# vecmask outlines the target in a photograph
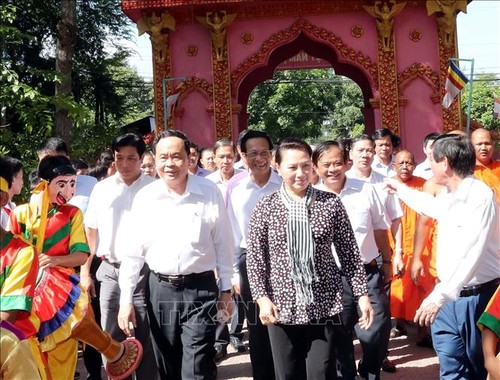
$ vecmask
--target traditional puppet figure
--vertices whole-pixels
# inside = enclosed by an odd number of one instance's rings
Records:
[[[19,206],[11,213],[10,230],[34,245],[39,253],[40,270],[34,295],[32,312],[39,320],[40,326],[36,336],[47,363],[48,372],[53,379],[68,379],[73,378],[77,360],[77,340],[90,344],[108,359],[106,370],[111,379],[123,379],[130,375],[137,367],[142,357],[142,347],[136,339],[128,339],[121,343],[116,342],[96,324],[86,291],[80,284],[80,279],[75,273],[74,268],[86,262],[89,249],[84,232],[82,213],[77,207],[65,203],[75,194],[76,173],[68,158],[61,156],[47,156],[40,161],[38,172],[40,181],[34,191],[34,196],[29,204]]]

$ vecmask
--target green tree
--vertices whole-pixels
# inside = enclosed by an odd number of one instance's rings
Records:
[[[288,136],[297,136],[313,142],[318,139],[348,136],[354,126],[363,124],[363,118],[360,110],[363,104],[363,99],[360,88],[353,82],[345,78],[335,76],[333,69],[314,69],[312,70],[288,70],[275,72],[273,79],[260,84],[252,93],[249,100],[248,112],[250,113],[249,127],[266,131],[274,141],[279,141]]]
[[[500,130],[500,119],[493,119],[493,114],[494,94],[500,95],[500,78],[495,74],[478,74],[473,82],[472,100],[471,109],[471,119],[475,120],[482,124],[486,128],[492,130]],[[468,109],[468,101],[470,92],[468,85],[463,93],[461,105],[463,110],[467,115]]]

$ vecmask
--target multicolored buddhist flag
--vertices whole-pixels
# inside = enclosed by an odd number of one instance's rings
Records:
[[[494,103],[493,118],[496,119],[500,119],[500,97],[496,95],[494,95]]]
[[[460,70],[456,64],[452,61],[450,61],[445,85],[445,94],[442,103],[443,107],[449,108],[453,101],[456,97],[466,85],[469,81],[466,77]]]

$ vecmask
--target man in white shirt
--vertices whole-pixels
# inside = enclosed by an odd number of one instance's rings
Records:
[[[427,180],[434,176],[430,166],[430,162],[432,153],[432,145],[436,138],[440,136],[440,133],[432,132],[424,137],[423,146],[423,150],[426,157],[424,161],[417,165],[414,171],[413,175],[419,177],[423,178]]]
[[[393,167],[393,134],[388,128],[382,128],[375,131],[372,137],[374,141],[375,155],[373,161],[371,165],[373,170],[381,174],[385,177],[393,177],[396,173]]]
[[[227,187],[227,199],[229,216],[233,230],[236,256],[235,257],[235,274],[233,278],[233,285],[235,294],[241,294],[244,303],[246,317],[248,322],[250,354],[253,376],[257,380],[274,380],[274,368],[267,327],[263,325],[258,317],[259,313],[256,303],[252,300],[246,268],[246,259],[247,237],[250,219],[253,210],[259,199],[276,191],[281,187],[281,178],[270,168],[271,158],[272,142],[268,135],[264,132],[252,130],[248,130],[241,139],[241,153],[248,166],[248,172],[240,173],[231,179]]]
[[[373,323],[369,329],[365,330],[357,325],[358,318],[356,302],[348,283],[343,276],[344,294],[343,299],[344,309],[341,315],[344,328],[338,330],[337,359],[340,364],[343,379],[355,380],[356,376],[356,368],[352,338],[353,326],[363,349],[363,357],[359,365],[359,373],[364,378],[375,379],[380,377],[380,371],[388,346],[390,327],[389,301],[384,290],[384,283],[376,260],[382,255],[382,266],[390,271],[392,252],[390,248],[388,230],[391,224],[381,201],[378,196],[374,186],[360,179],[346,177],[348,153],[342,145],[335,141],[327,141],[319,144],[312,155],[313,164],[323,184],[315,186],[322,190],[335,193],[340,197],[349,217],[364,264],[367,279],[368,293],[374,313]],[[380,246],[382,254],[378,252]]]
[[[403,211],[397,197],[383,190],[382,185],[385,178],[383,174],[374,170],[373,165],[375,154],[375,143],[369,135],[363,134],[352,140],[350,151],[350,157],[353,163],[351,169],[345,173],[347,177],[360,179],[373,185],[383,205],[391,223],[391,231],[395,244],[395,249],[401,251],[401,243],[398,238],[402,235],[397,233],[401,226],[401,218],[403,215]],[[389,287],[392,276],[392,267],[391,263],[382,263],[379,257],[378,260],[387,292],[389,292]],[[382,364],[382,369],[387,372],[396,372],[396,365],[386,357]],[[377,243],[381,252],[391,250],[391,258],[392,256],[392,248],[386,246],[387,241],[378,240]],[[392,144],[389,136],[386,136],[383,141],[387,144]],[[390,318],[389,303],[387,306],[387,314]],[[381,347],[385,345],[384,343],[376,347]],[[387,342],[391,336],[387,335]],[[382,339],[386,339],[384,334]]]
[[[230,224],[221,193],[211,181],[188,173],[189,140],[181,131],[167,130],[156,136],[154,148],[156,167],[160,179],[143,188],[134,198],[128,231],[129,239],[120,271],[120,301],[119,324],[126,333],[130,334],[130,323],[136,325],[136,314],[132,303],[134,290],[138,282],[141,269],[146,262],[151,270],[149,279],[151,312],[151,329],[155,345],[156,359],[162,379],[213,379],[216,372],[214,357],[215,320],[225,320],[231,313],[231,279],[233,272],[233,240]],[[218,284],[213,271],[217,272]]]
[[[118,341],[122,341],[127,337],[119,327],[117,318],[119,307],[120,291],[118,280],[121,264],[128,237],[126,227],[130,213],[132,201],[139,190],[154,180],[141,172],[142,157],[146,148],[144,141],[137,134],[128,133],[116,138],[112,144],[115,165],[117,172],[94,186],[84,218],[85,229],[91,252],[86,264],[81,267],[81,282],[93,298],[96,294],[91,274],[91,267],[94,256],[99,257],[102,261],[95,275],[100,287],[99,298],[102,328]],[[136,310],[137,320],[136,337],[143,346],[144,352],[143,359],[136,372],[140,378],[156,379],[158,376],[150,334],[149,320],[146,307],[146,288],[149,269],[145,265],[141,270],[140,279],[134,293],[134,306]],[[149,224],[146,219],[142,223]]]
[[[396,190],[398,195],[404,202],[417,211],[436,219],[438,223],[436,263],[439,281],[432,292],[422,303],[415,316],[415,321],[421,325],[431,326],[433,344],[440,361],[440,378],[445,379],[457,378],[466,379],[485,379],[487,374],[485,369],[481,341],[481,333],[475,324],[500,282],[500,215],[493,191],[483,183],[472,176],[475,164],[475,152],[470,140],[463,136],[451,135],[444,135],[434,140],[431,166],[436,182],[446,189],[436,196],[414,190],[395,180],[387,180],[386,187],[392,191]]]
[[[227,345],[231,344],[236,351],[241,352],[246,352],[246,347],[242,340],[244,335],[242,330],[243,326],[245,313],[243,308],[243,304],[239,295],[233,294],[233,300],[236,306],[229,325],[224,323],[218,323],[216,330],[216,341],[215,346],[217,362],[221,361],[227,354]],[[233,176],[243,171],[234,168],[235,152],[233,143],[226,139],[221,139],[215,143],[213,149],[215,162],[217,170],[205,177],[215,183],[225,198],[227,183]]]

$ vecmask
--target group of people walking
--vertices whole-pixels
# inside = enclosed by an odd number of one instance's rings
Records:
[[[372,136],[364,134],[351,140],[323,141],[314,148],[299,138],[287,138],[275,147],[265,131],[244,130],[235,145],[224,139],[202,152],[203,169],[198,164],[199,148],[180,131],[166,130],[157,135],[150,155],[142,138],[131,133],[116,137],[111,146],[115,173],[91,186],[78,186],[91,181],[72,167],[66,152],[55,149],[39,162],[39,182],[29,204],[16,207],[2,203],[9,222],[2,232],[1,319],[28,337],[39,377],[53,379],[72,379],[75,370],[77,342],[91,335],[106,339],[106,347],[91,340],[84,354],[90,380],[100,378],[101,353],[111,378],[125,378],[133,373],[139,379],[216,379],[218,361],[223,360],[228,343],[241,352],[247,349],[241,340],[243,319],[247,322],[252,373],[254,379],[336,379],[380,378],[381,369],[396,370],[386,356],[391,333],[404,333],[407,320],[420,324],[418,344],[433,346],[440,360],[440,376],[444,379],[486,379],[486,367],[495,377],[496,349],[490,345],[500,333],[493,300],[480,325],[487,337],[483,342],[477,322],[500,283],[500,164],[494,160],[491,136],[487,130],[475,130],[470,139],[460,134],[428,135],[423,144],[426,160],[417,167],[413,153],[405,149],[395,151],[397,136],[382,128]],[[1,158],[2,194],[8,194],[17,173],[7,158]],[[354,333],[361,343],[363,355],[357,365],[352,341]],[[94,308],[102,330],[92,319]],[[27,329],[25,321],[39,320]],[[235,161],[237,153],[241,158],[239,169]],[[75,193],[74,206],[68,204]],[[391,314],[396,324],[391,330]]]

